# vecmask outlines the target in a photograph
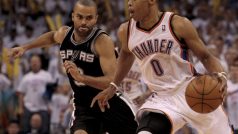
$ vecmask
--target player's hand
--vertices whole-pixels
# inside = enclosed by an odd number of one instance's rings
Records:
[[[17,58],[22,56],[25,52],[25,49],[22,47],[17,47],[9,49],[8,54],[9,57]]]
[[[97,101],[101,111],[104,112],[105,112],[105,108],[106,106],[109,110],[110,106],[108,102],[108,100],[112,98],[115,94],[116,93],[116,89],[115,87],[110,85],[107,89],[105,89],[95,96],[93,99],[90,107],[93,107],[96,101]]]
[[[227,95],[227,82],[226,75],[224,74],[214,73],[214,75],[212,76],[216,77],[221,84],[220,92],[222,92],[222,96],[221,97],[223,98],[223,102],[224,101]]]
[[[72,61],[68,61],[66,60],[63,65],[64,65],[65,69],[67,73],[71,73],[70,74],[73,78],[74,79],[77,81],[82,82],[83,80],[83,78],[79,71],[77,66]]]

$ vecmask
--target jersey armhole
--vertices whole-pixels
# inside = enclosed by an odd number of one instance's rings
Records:
[[[169,25],[172,36],[176,39],[174,40],[178,40],[177,41],[181,46],[183,48],[187,48],[187,47],[186,43],[183,38],[179,39],[181,38],[177,38],[179,37],[175,34],[172,23],[173,17],[177,14],[171,14],[169,21]]]
[[[91,43],[91,48],[90,48],[93,53],[98,57],[99,56],[97,52],[96,53],[95,43],[96,39],[102,34],[104,34],[108,36],[108,34],[104,31],[100,29],[96,34],[92,42]]]
[[[59,46],[61,47],[65,39],[66,38],[68,33],[70,32],[71,28],[74,28],[72,27],[68,27],[65,33],[64,38],[62,42],[62,43],[58,43],[61,44]]]

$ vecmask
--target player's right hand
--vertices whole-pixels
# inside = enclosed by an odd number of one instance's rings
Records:
[[[105,89],[96,95],[93,99],[90,107],[93,107],[97,100],[100,110],[103,112],[105,112],[105,108],[106,106],[109,110],[110,106],[108,100],[109,102],[109,98],[110,99],[115,95],[116,91],[115,87],[114,87],[110,85],[107,89]]]
[[[9,49],[8,54],[9,57],[17,58],[20,57],[24,54],[25,50],[23,47],[17,47]]]

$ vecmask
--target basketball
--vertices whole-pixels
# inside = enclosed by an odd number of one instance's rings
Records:
[[[221,82],[217,81],[219,80],[208,75],[203,75],[195,78],[189,83],[186,89],[185,96],[187,103],[190,107],[190,108],[196,112],[201,113],[209,113],[213,111],[218,108],[220,104],[222,104],[223,99],[221,95],[223,93],[219,91],[219,90],[222,85],[221,86]]]

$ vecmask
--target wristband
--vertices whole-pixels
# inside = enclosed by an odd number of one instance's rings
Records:
[[[217,74],[219,78],[223,77],[226,81],[227,79],[227,74],[224,72],[218,72]]]
[[[219,72],[226,77],[227,77],[227,73],[225,72]]]
[[[109,84],[116,88],[117,91],[119,88],[114,82],[112,82]]]

